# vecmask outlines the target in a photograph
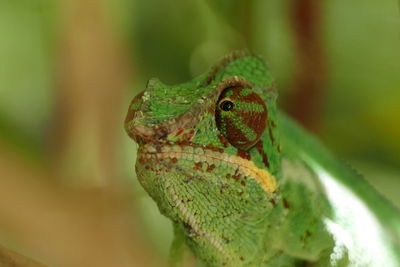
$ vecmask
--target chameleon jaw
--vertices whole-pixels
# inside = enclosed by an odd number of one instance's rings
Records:
[[[238,172],[248,178],[256,180],[266,192],[271,194],[275,192],[277,188],[277,182],[275,177],[266,170],[257,167],[253,162],[235,155],[229,155],[225,153],[217,152],[206,150],[200,147],[196,148],[189,146],[182,147],[178,146],[163,146],[157,150],[156,147],[150,144],[147,144],[139,149],[138,156],[149,160],[164,159],[192,159],[195,163],[202,162],[206,162],[210,164],[226,164],[230,167],[238,170]]]
[[[148,143],[139,147],[138,154],[138,162],[147,162],[151,167],[151,163],[160,164],[168,168],[173,168],[178,159],[187,160],[196,163],[208,163],[208,167],[213,165],[216,167],[223,165],[227,166],[243,176],[256,181],[266,193],[271,194],[275,192],[277,188],[277,183],[275,177],[265,170],[258,168],[253,162],[235,155],[231,155],[221,152],[209,150],[203,147],[192,145],[194,146],[162,145],[155,143]],[[237,253],[228,246],[218,233],[205,230],[202,221],[197,218],[196,214],[191,211],[183,200],[184,198],[175,188],[172,182],[161,175],[160,182],[164,184],[165,193],[168,197],[169,205],[179,214],[180,220],[190,227],[190,234],[197,238],[201,237],[205,241],[220,255],[225,266],[237,266],[232,264],[235,260]],[[138,176],[139,180],[147,178],[144,176]]]

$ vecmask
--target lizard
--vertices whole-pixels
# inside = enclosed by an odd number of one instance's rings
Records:
[[[170,218],[173,224],[175,237],[171,247],[170,266],[182,266],[184,262],[183,254],[188,250],[206,266],[275,266],[370,266],[375,267],[400,266],[400,214],[396,207],[378,193],[355,171],[332,155],[317,139],[277,108],[277,92],[276,85],[268,66],[262,58],[248,51],[239,50],[229,54],[207,72],[186,83],[170,86],[155,78],[149,80],[146,89],[132,99],[125,121],[125,130],[138,145],[137,158],[135,169],[140,183],[157,204],[161,213]]]

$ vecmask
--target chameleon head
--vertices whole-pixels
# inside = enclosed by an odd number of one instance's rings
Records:
[[[274,206],[277,184],[276,178],[280,163],[278,138],[275,129],[276,110],[275,105],[276,93],[268,69],[262,60],[245,52],[236,52],[225,58],[210,71],[188,83],[175,86],[166,86],[156,79],[150,80],[146,89],[132,100],[125,123],[126,131],[139,145],[136,167],[138,178],[144,188],[157,203],[162,213],[171,218],[185,234],[189,245],[199,257],[208,262],[226,263],[238,256],[243,262],[251,262],[251,257],[243,258],[242,254],[249,255],[256,254],[252,245],[257,238],[262,242],[262,233],[268,223],[268,215]],[[253,242],[245,242],[249,238]]]

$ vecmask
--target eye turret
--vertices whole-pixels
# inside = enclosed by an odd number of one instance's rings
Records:
[[[218,101],[216,111],[216,121],[218,129],[231,144],[241,150],[247,150],[254,146],[261,137],[267,124],[268,116],[267,108],[261,97],[250,88],[236,87],[231,87],[224,90],[221,94]]]

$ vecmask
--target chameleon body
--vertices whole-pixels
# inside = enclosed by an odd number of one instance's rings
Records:
[[[247,52],[242,51],[232,53],[217,64],[208,72],[187,83],[169,87],[155,78],[149,81],[146,89],[132,100],[125,123],[126,132],[139,144],[136,172],[140,183],[157,204],[161,212],[172,220],[176,236],[171,249],[171,264],[178,267],[182,262],[182,254],[187,247],[205,266],[400,266],[400,214],[394,207],[380,196],[355,172],[338,161],[304,130],[278,110],[276,106],[277,93],[269,69],[262,59]]]

